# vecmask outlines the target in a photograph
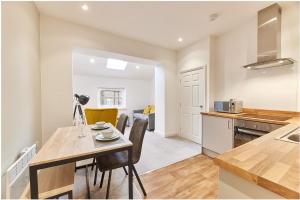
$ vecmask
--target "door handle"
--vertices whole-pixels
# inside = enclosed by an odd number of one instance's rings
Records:
[[[228,129],[231,129],[231,120],[228,120]]]
[[[203,108],[203,105],[200,105],[200,108]]]

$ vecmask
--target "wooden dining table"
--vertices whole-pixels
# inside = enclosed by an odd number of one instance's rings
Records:
[[[111,124],[107,124],[114,132],[120,136],[118,140],[108,141],[104,142],[95,140],[96,135],[102,131],[96,131],[91,129],[93,125],[86,125],[81,127],[77,126],[74,126],[58,128],[46,143],[42,147],[39,151],[34,157],[29,164],[29,168],[31,196],[32,199],[38,199],[38,171],[42,169],[61,165],[65,164],[84,160],[96,157],[101,155],[108,154],[121,151],[128,151],[128,165],[129,199],[133,199],[133,195],[132,152],[132,142],[128,139]]]

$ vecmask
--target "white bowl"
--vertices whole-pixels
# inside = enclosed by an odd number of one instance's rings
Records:
[[[101,122],[96,122],[95,126],[99,128],[100,128],[104,127],[105,123],[104,121],[99,121]]]
[[[104,130],[100,132],[102,133],[100,134],[102,134],[104,138],[111,138],[114,132],[113,130]]]

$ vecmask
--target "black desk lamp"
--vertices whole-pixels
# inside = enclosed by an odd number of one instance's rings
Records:
[[[73,117],[73,122],[75,119],[76,111],[78,110],[80,118],[81,118],[82,123],[84,123],[85,122],[82,110],[81,105],[83,105],[87,104],[90,98],[90,97],[86,95],[82,95],[74,94],[75,99],[76,103],[74,108]]]

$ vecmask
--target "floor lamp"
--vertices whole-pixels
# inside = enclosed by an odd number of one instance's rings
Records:
[[[85,121],[81,106],[87,104],[90,98],[90,97],[86,95],[82,95],[74,94],[74,97],[76,102],[73,113],[73,121],[75,121],[76,116],[76,112],[78,111],[80,118],[82,124],[85,124]]]

